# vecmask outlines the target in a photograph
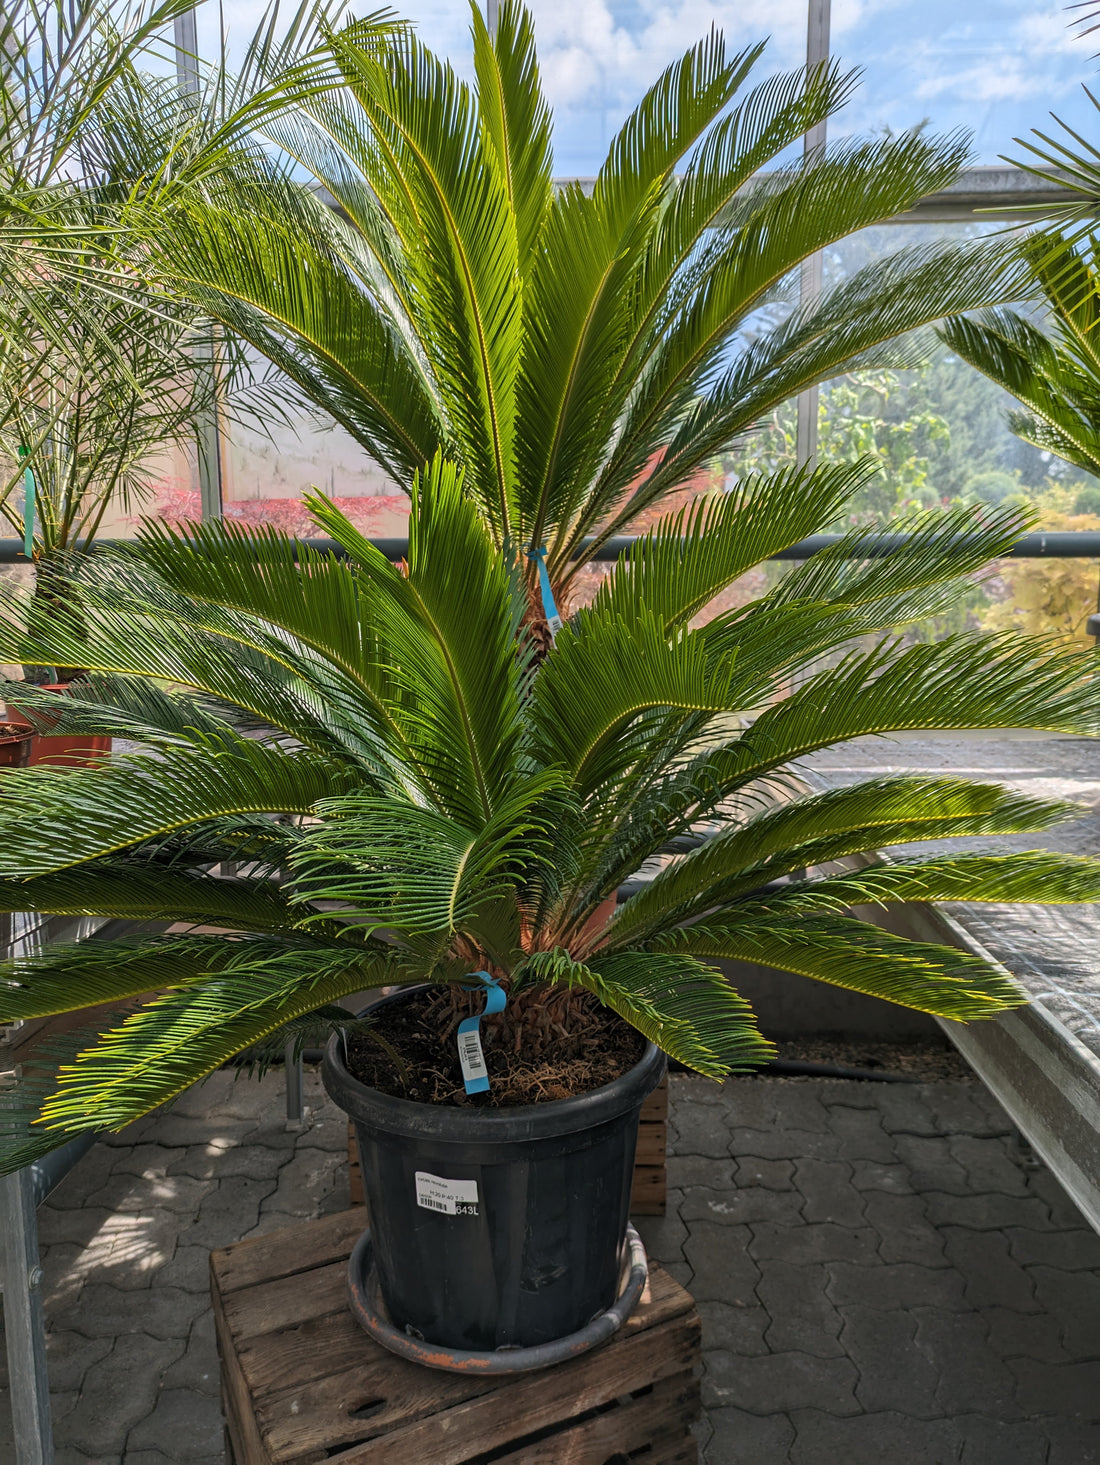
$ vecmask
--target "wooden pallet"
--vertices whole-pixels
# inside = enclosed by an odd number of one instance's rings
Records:
[[[699,1411],[699,1321],[691,1297],[659,1267],[651,1264],[650,1282],[639,1308],[612,1340],[584,1356],[534,1374],[498,1379],[433,1371],[391,1355],[363,1333],[350,1314],[346,1299],[347,1257],[362,1227],[362,1211],[354,1209],[212,1252],[211,1280],[231,1465],[314,1465],[338,1455],[341,1465],[483,1465],[490,1456],[495,1465],[694,1465],[699,1457],[689,1430]]]
[[[640,1118],[630,1209],[632,1215],[664,1215],[666,1207],[666,1167],[668,1082],[667,1075],[661,1084],[645,1101]],[[354,1126],[350,1121],[348,1127],[348,1149],[350,1202],[353,1206],[364,1205],[365,1199]]]

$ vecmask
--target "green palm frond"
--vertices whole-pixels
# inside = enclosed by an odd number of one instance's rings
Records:
[[[779,903],[810,909],[829,909],[840,911],[861,904],[886,905],[912,901],[938,901],[1057,904],[1100,901],[1100,877],[1095,860],[1037,851],[1019,851],[1012,854],[968,854],[895,861],[788,887],[779,894]]]
[[[520,971],[525,980],[554,982],[589,991],[674,1058],[706,1076],[720,1077],[732,1071],[751,1069],[774,1056],[775,1049],[760,1034],[750,1007],[715,968],[680,952],[639,952],[604,955],[584,963],[573,960],[566,951],[558,949],[533,954]]]
[[[256,813],[308,814],[319,800],[339,794],[353,785],[351,773],[307,751],[285,751],[270,743],[227,737],[220,741],[196,739],[192,748],[164,749],[157,757],[140,754],[97,768],[67,769],[44,766],[15,770],[0,786],[0,874],[16,878],[47,873],[105,856],[219,816]]]
[[[282,931],[294,929],[301,919],[272,880],[216,878],[192,869],[174,867],[163,862],[107,859],[80,867],[76,872],[66,867],[50,874],[0,881],[0,909],[8,911],[27,910],[74,916],[89,915],[132,921],[185,922],[254,931]]]
[[[894,776],[870,780],[781,803],[727,829],[665,869],[620,908],[607,931],[611,947],[643,939],[804,868],[821,866],[868,851],[917,841],[1041,831],[1081,813],[1077,806],[1060,801],[1029,798],[998,787],[943,777]]]
[[[978,1020],[1026,1003],[1026,994],[1001,970],[982,959],[952,947],[907,940],[857,920],[837,915],[800,913],[794,922],[765,911],[713,918],[663,937],[660,948],[708,959],[744,960],[828,982],[834,985],[958,1021]]]
[[[476,930],[483,910],[508,896],[550,858],[550,822],[561,813],[562,777],[550,770],[534,778],[478,830],[468,830],[429,810],[396,807],[392,801],[355,797],[322,801],[316,808],[324,821],[303,832],[289,859],[296,905],[338,901],[342,919],[354,919],[368,933],[378,928],[397,928],[407,933],[452,935],[461,929]]]
[[[938,331],[946,345],[1017,399],[1026,410],[1009,413],[1009,425],[1016,435],[1090,473],[1100,475],[1100,310],[1097,305],[1100,282],[1095,263],[1095,241],[1091,233],[1080,240],[1052,231],[1029,236],[1018,249],[1048,312],[1046,329],[1007,307],[949,320]]]
[[[838,511],[870,474],[865,465],[833,465],[816,472],[805,468],[784,470],[774,476],[744,478],[731,493],[703,500],[660,523],[620,558],[616,574],[602,582],[593,603],[598,611],[632,617],[643,607],[660,615],[665,634],[687,624],[723,590],[747,570],[833,522]]]
[[[176,290],[266,356],[318,410],[331,414],[401,483],[441,451],[466,466],[465,491],[479,505],[494,543],[520,552],[545,542],[554,589],[562,595],[601,542],[694,475],[784,398],[948,313],[1003,304],[1019,291],[1019,262],[997,244],[904,251],[839,285],[817,306],[763,332],[746,324],[804,258],[950,184],[968,155],[962,139],[912,134],[818,150],[791,166],[791,150],[849,99],[856,77],[831,63],[752,83],[762,45],[731,54],[717,31],[690,48],[659,77],[616,135],[590,194],[576,184],[552,192],[551,122],[542,93],[530,16],[517,0],[504,0],[493,37],[473,10],[473,84],[407,34],[385,40],[354,25],[331,32],[331,54],[294,81],[281,112],[265,100],[260,128],[267,148],[243,148],[239,164],[174,195],[175,221],[159,210],[141,238],[163,288]]]
[[[133,1119],[167,1101],[229,1059],[286,1025],[363,989],[388,984],[399,978],[384,957],[349,961],[346,954],[313,956],[303,952],[281,963],[232,969],[189,990],[158,997],[142,1006],[56,1073],[56,1092],[42,1106],[40,1121],[43,1127],[62,1126],[68,1132],[106,1128],[120,1129]]]
[[[1040,831],[1078,811],[1069,805],[953,778],[892,775],[810,796],[798,782],[798,759],[826,745],[903,728],[1039,726],[1083,734],[1097,730],[1100,690],[1092,658],[1011,634],[906,646],[892,637],[823,666],[823,650],[924,605],[950,601],[984,557],[1009,545],[1022,521],[1007,510],[982,523],[966,512],[915,523],[913,552],[861,557],[859,535],[846,551],[796,569],[754,602],[692,629],[693,618],[736,574],[837,508],[861,480],[860,468],[772,476],[665,522],[546,646],[528,628],[528,591],[514,545],[498,546],[456,464],[435,456],[414,480],[408,562],[395,568],[324,498],[311,501],[315,519],[347,555],[318,554],[277,534],[208,525],[186,535],[149,525],[135,543],[76,562],[70,572],[88,623],[81,643],[94,670],[65,697],[28,693],[30,715],[59,727],[101,728],[137,743],[92,767],[0,770],[0,905],[193,929],[44,950],[0,972],[0,1020],[116,1007],[70,1037],[23,1083],[0,1119],[0,1168],[22,1163],[83,1129],[122,1126],[240,1053],[262,1068],[281,1045],[341,1024],[340,1000],[377,985],[461,982],[481,968],[537,1007],[542,984],[584,990],[689,1066],[714,1077],[764,1061],[772,1051],[716,960],[750,960],[961,1020],[992,1016],[1022,999],[1001,969],[953,949],[906,941],[853,918],[852,909],[911,900],[1091,901],[1100,897],[1100,861],[1052,853],[923,854],[882,863],[878,850]],[[52,661],[76,645],[71,624],[14,590],[0,600],[0,655],[33,651]],[[692,832],[712,836],[686,855],[672,840]],[[608,920],[608,905],[625,879],[635,890]]]

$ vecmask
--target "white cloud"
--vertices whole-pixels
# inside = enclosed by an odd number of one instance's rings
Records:
[[[708,0],[677,0],[671,4],[642,0],[630,26],[621,22],[605,0],[590,0],[582,5],[567,5],[558,0],[534,0],[532,7],[541,68],[548,97],[554,107],[579,106],[620,111],[633,105],[670,62],[709,32],[712,24],[724,32],[731,51],[771,36],[761,73],[801,63],[805,49],[805,0],[746,0],[741,4]]]

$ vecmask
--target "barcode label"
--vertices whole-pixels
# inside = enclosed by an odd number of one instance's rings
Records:
[[[478,1187],[476,1181],[447,1179],[425,1172],[415,1172],[416,1197],[418,1206],[448,1215],[478,1215]]]
[[[476,1028],[458,1034],[458,1039],[460,1063],[464,1080],[488,1077],[479,1033]]]

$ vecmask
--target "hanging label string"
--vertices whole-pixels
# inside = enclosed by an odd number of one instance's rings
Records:
[[[486,1002],[483,1012],[462,1021],[457,1030],[458,1049],[465,1089],[469,1095],[488,1091],[490,1085],[479,1032],[481,1017],[496,1014],[504,1010],[507,999],[506,994],[497,981],[485,971],[471,972],[470,976],[480,979],[481,985],[464,989],[474,991],[485,989]]]
[[[33,559],[33,546],[36,504],[35,481],[33,470],[29,465],[24,470],[24,553],[28,560]],[[20,461],[29,455],[29,450],[21,445],[18,451]]]
[[[543,610],[552,642],[554,641],[563,624],[556,605],[545,561],[547,554],[546,545],[527,550],[527,557],[536,562],[539,576]]]

